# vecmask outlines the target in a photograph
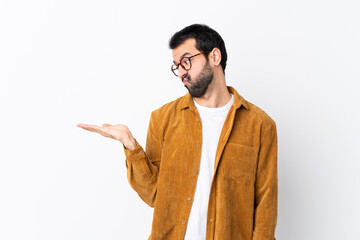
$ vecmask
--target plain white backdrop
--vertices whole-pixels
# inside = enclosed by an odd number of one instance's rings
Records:
[[[153,209],[145,204],[127,183],[125,161],[121,143],[76,127],[77,123],[99,124],[106,123],[123,123],[129,126],[137,140],[144,146],[151,111],[187,93],[180,80],[170,72],[172,57],[167,42],[175,32],[192,23],[205,23],[219,32],[225,41],[228,53],[227,84],[235,87],[243,97],[266,111],[277,123],[279,147],[278,171],[279,177],[279,212],[276,236],[278,240],[360,239],[360,143],[359,136],[360,70],[360,5],[358,1],[336,1],[314,0],[292,1],[279,0],[271,1],[163,1],[65,0],[0,1],[0,240],[80,240],[117,239],[136,240],[147,239],[150,233]]]

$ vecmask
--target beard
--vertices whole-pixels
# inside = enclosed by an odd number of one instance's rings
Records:
[[[214,73],[211,68],[208,62],[206,64],[200,73],[198,77],[198,78],[193,81],[189,75],[185,75],[182,79],[186,78],[188,83],[189,83],[189,86],[184,85],[188,90],[191,96],[196,98],[199,97],[203,96],[206,92],[208,88],[208,87],[212,81],[214,76]]]

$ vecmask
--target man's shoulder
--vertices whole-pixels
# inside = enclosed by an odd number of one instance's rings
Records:
[[[245,100],[248,106],[249,110],[250,111],[246,111],[249,118],[250,118],[253,120],[261,122],[262,124],[269,125],[275,125],[275,121],[269,116],[267,112],[266,112],[261,108],[251,102]]]
[[[241,122],[256,121],[257,123],[264,124],[268,124],[272,125],[275,123],[273,119],[262,109],[261,108],[245,99],[242,95],[240,95],[234,87],[230,86],[228,86],[228,91],[234,95],[234,105],[237,109],[237,120]]]

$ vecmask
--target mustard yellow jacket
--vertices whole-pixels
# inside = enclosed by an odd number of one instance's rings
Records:
[[[216,154],[213,177],[208,204],[206,240],[275,240],[274,234],[277,220],[277,135],[275,122],[263,111],[240,96],[234,88],[228,87],[229,92],[234,95],[234,102],[226,118],[220,137]],[[184,239],[185,233],[195,191],[200,163],[202,143],[202,128],[199,114],[190,95],[186,95],[175,100],[152,112],[149,125],[146,144],[146,151],[137,143],[137,147],[132,150],[125,149],[128,182],[146,204],[154,208],[152,230],[149,239],[153,240]]]

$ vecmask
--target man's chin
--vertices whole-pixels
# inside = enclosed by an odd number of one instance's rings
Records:
[[[205,94],[206,90],[203,94],[201,91],[201,93],[197,91],[193,91],[192,89],[189,88],[191,87],[185,86],[187,89],[189,93],[193,98],[197,98],[201,97]]]

